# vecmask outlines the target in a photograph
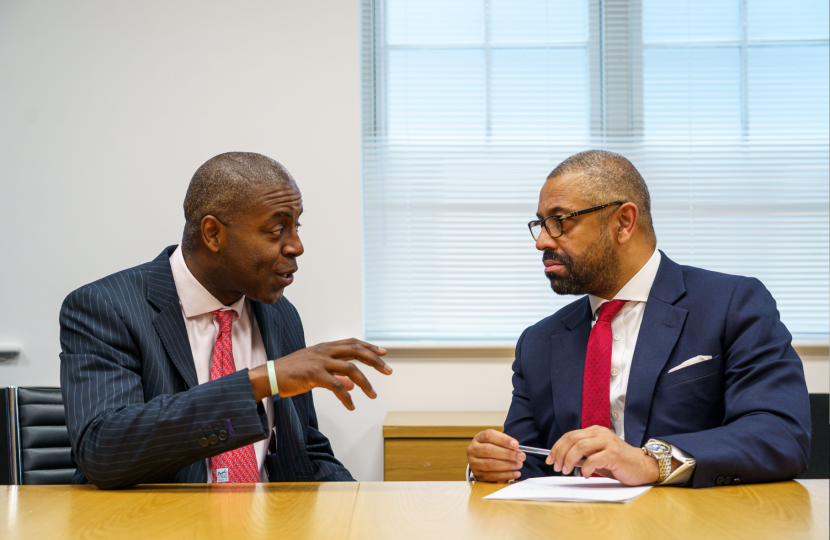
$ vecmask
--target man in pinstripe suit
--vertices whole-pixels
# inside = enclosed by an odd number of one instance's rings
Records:
[[[153,261],[86,285],[68,295],[61,309],[61,383],[73,453],[78,468],[72,483],[92,483],[101,488],[120,488],[142,483],[277,481],[353,481],[347,469],[335,458],[329,441],[318,429],[311,388],[322,387],[332,390],[349,410],[354,408],[349,392],[357,383],[370,398],[377,396],[368,380],[350,360],[358,360],[387,375],[392,371],[381,358],[387,351],[356,339],[305,347],[302,325],[296,310],[281,294],[292,281],[303,247],[297,232],[302,206],[301,195],[292,177],[278,162],[257,154],[234,152],[216,156],[200,167],[191,181],[184,203],[186,222],[182,245],[168,247]]]

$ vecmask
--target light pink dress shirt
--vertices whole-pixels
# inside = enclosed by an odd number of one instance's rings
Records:
[[[268,359],[256,319],[250,304],[244,296],[230,306],[225,306],[208,292],[191,273],[185,262],[180,245],[170,257],[171,268],[195,365],[198,383],[203,384],[209,381],[214,347],[219,328],[217,319],[211,312],[217,310],[230,310],[235,311],[232,328],[232,351],[237,370],[264,365]],[[254,443],[255,452],[260,474],[260,481],[268,482],[267,474],[263,466],[268,447],[268,439]],[[262,401],[268,418],[269,432],[273,429],[274,421],[273,400],[269,397]],[[208,483],[212,483],[212,471],[209,458],[206,462]]]

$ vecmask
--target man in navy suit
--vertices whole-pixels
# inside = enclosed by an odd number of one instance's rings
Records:
[[[102,488],[119,488],[141,483],[297,481],[354,480],[333,454],[329,441],[318,429],[311,388],[331,389],[349,410],[354,408],[349,392],[357,384],[371,398],[377,397],[365,375],[349,360],[358,360],[387,375],[392,372],[382,359],[384,349],[354,339],[306,347],[297,310],[281,294],[292,282],[303,247],[297,232],[303,199],[291,175],[276,161],[257,154],[234,152],[216,156],[200,167],[191,180],[184,203],[186,223],[181,246],[169,246],[153,261],[86,285],[68,295],[61,309],[61,385],[74,458],[78,466],[73,483],[92,483]]]
[[[791,336],[779,318],[774,299],[757,279],[728,275],[676,264],[658,250],[651,220],[649,194],[641,175],[627,159],[611,152],[587,151],[568,158],[550,174],[540,193],[537,218],[529,224],[537,249],[543,252],[544,270],[556,294],[586,295],[525,330],[517,342],[511,407],[502,433],[492,430],[479,433],[468,447],[469,478],[494,482],[560,474],[598,475],[615,478],[628,485],[658,484],[700,487],[792,479],[807,469],[810,443],[810,410],[802,363],[791,345]],[[519,444],[546,449],[541,458],[519,450]]]

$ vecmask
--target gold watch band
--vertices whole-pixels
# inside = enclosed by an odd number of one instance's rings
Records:
[[[659,474],[658,483],[665,481],[671,473],[671,454],[670,454],[658,457],[657,458],[659,469]]]
[[[642,449],[645,454],[655,458],[658,463],[659,476],[657,482],[660,483],[664,481],[670,476],[671,472],[672,456],[670,447],[664,443],[650,440]],[[663,452],[649,450],[648,445],[656,443],[667,448],[667,450]]]

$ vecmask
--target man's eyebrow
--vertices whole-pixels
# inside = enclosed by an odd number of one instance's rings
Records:
[[[561,215],[571,213],[570,209],[559,206],[557,206],[548,210],[546,215],[544,217],[548,217],[554,215]],[[536,215],[540,220],[544,218],[538,213]]]
[[[292,218],[294,217],[293,213],[286,211],[276,211],[278,212],[274,212],[271,216],[273,218],[277,218],[281,217]]]

